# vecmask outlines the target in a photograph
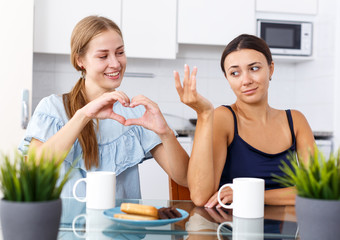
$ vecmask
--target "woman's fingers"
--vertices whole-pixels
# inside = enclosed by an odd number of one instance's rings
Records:
[[[190,70],[188,65],[186,63],[184,66],[184,74],[183,87],[185,87],[189,85],[190,77]]]
[[[221,215],[224,220],[230,220],[230,217],[232,220],[231,214],[229,214],[223,210],[221,209],[216,209],[217,212]]]
[[[221,198],[221,202],[224,204],[232,202],[233,194],[233,192],[231,188],[229,187],[225,187],[227,188],[222,189],[220,196]],[[217,208],[221,208],[222,206],[218,203],[216,207]]]
[[[127,119],[124,123],[125,126],[136,125],[140,125],[141,127],[142,123],[142,120],[139,118],[135,119]]]
[[[111,100],[115,101],[119,101],[123,106],[128,107],[130,104],[130,100],[129,98],[124,92],[120,91],[116,91],[108,93],[109,97],[111,97]]]
[[[131,99],[130,107],[132,107],[132,108],[137,106],[142,105],[147,109],[153,108],[157,107],[158,109],[158,105],[154,102],[148,98],[142,95],[137,95]]]
[[[208,201],[205,205],[205,207],[210,208],[214,207],[214,205],[215,207],[217,203],[218,205],[217,196],[217,191]]]
[[[123,125],[125,125],[126,121],[126,119],[122,116],[113,112],[112,113],[110,117],[112,119],[117,121]]]
[[[185,63],[184,70],[184,76],[183,83],[181,83],[179,73],[176,71],[174,71],[175,85],[177,91],[179,95],[182,102],[190,106],[192,103],[197,101],[196,80],[197,71],[197,67],[194,67],[192,72],[190,75],[190,70],[189,66]]]
[[[227,187],[222,190],[220,195],[221,199],[221,202],[224,204],[232,202],[232,193],[233,193],[231,188]],[[210,208],[214,207],[221,208],[221,206],[218,201],[217,199],[218,195],[218,192],[216,192],[208,201],[205,205],[205,207]]]
[[[178,93],[180,97],[181,98],[184,92],[183,89],[182,85],[180,81],[179,73],[176,71],[174,71],[175,86]]]
[[[121,96],[121,99],[126,103],[122,106],[128,107],[130,104],[130,100],[129,98],[124,92],[120,91],[116,91],[119,96]]]
[[[191,91],[196,92],[196,77],[197,73],[197,69],[196,65],[193,69],[191,76],[191,80],[190,89]]]

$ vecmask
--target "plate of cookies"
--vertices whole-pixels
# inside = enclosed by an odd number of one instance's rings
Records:
[[[118,223],[129,225],[144,227],[159,226],[165,225],[177,222],[187,218],[189,214],[185,211],[181,209],[173,207],[161,207],[144,205],[140,204],[130,203],[122,203],[120,207],[111,208],[104,211],[103,214],[110,219]]]

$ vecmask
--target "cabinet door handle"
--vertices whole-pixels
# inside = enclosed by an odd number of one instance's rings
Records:
[[[22,94],[22,106],[21,108],[22,112],[21,127],[24,129],[26,129],[27,126],[29,121],[29,91],[27,89],[23,89]]]

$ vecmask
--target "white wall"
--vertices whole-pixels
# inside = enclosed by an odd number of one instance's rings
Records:
[[[316,16],[314,25],[315,45],[315,60],[313,61],[302,63],[296,65],[296,70],[295,83],[296,81],[295,104],[296,108],[302,111],[308,119],[313,130],[318,131],[334,131],[334,96],[335,66],[335,30],[336,28],[335,23],[336,15],[335,6],[337,1],[333,0],[327,0],[325,1],[319,1],[318,15]]]
[[[337,3],[335,8],[336,10],[335,15],[336,13],[336,25],[335,29],[336,29],[335,35],[336,33],[335,48],[335,57],[336,55],[335,64],[335,73],[334,90],[333,95],[334,93],[334,105],[333,109],[334,113],[334,132],[335,136],[334,141],[334,145],[335,145],[337,149],[340,145],[340,93],[340,44],[339,46],[340,40],[340,1],[335,2]]]

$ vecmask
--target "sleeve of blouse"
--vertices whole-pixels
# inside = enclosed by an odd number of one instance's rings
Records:
[[[51,137],[55,134],[64,126],[64,122],[62,121],[61,117],[58,117],[58,112],[55,106],[52,105],[45,97],[38,105],[27,127],[25,135],[19,146],[19,151],[23,152],[27,151],[32,138],[34,138],[42,142],[45,142]]]

